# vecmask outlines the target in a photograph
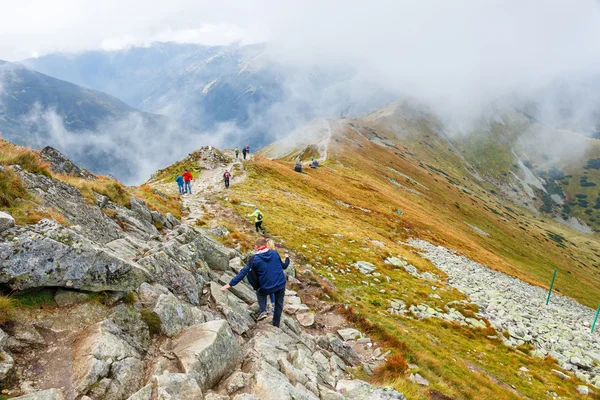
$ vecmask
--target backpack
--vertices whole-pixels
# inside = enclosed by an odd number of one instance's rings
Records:
[[[263,219],[263,214],[259,212],[256,218],[257,218],[258,221],[262,221]]]
[[[254,254],[249,259],[250,270],[246,276],[249,283],[256,292],[259,288],[260,290],[260,285],[256,271],[253,267]]]

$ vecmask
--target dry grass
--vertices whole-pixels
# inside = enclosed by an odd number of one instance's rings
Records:
[[[159,194],[149,185],[141,185],[141,186],[131,189],[131,193],[135,196],[145,201],[150,208],[164,215],[170,213],[180,220],[182,216],[182,208],[181,199],[179,195],[172,196],[164,194],[164,197]]]
[[[13,321],[15,317],[15,309],[16,305],[14,300],[10,297],[2,295],[0,295],[0,325],[9,322]]]
[[[73,186],[80,190],[80,191],[89,204],[94,205],[96,204],[96,195],[93,193],[98,193],[107,197],[116,204],[126,207],[130,207],[130,199],[131,195],[125,186],[119,182],[104,176],[100,176],[95,180],[88,180],[76,177],[65,175],[56,175],[56,178]]]
[[[565,383],[551,373],[553,366],[505,347],[499,340],[486,338],[497,333],[492,328],[473,329],[435,319],[419,321],[388,314],[385,310],[391,299],[398,298],[409,304],[426,304],[443,309],[445,303],[466,298],[451,287],[436,284],[441,300],[430,298],[432,284],[412,277],[403,270],[382,263],[388,255],[401,255],[421,271],[430,271],[444,279],[444,274],[401,242],[410,237],[420,237],[464,252],[468,257],[535,283],[543,283],[553,268],[570,269],[572,274],[564,274],[559,289],[588,304],[594,301],[596,292],[600,287],[600,275],[573,268],[572,258],[581,259],[587,256],[598,243],[597,239],[587,237],[588,243],[550,221],[543,221],[524,210],[506,211],[498,200],[475,188],[472,195],[466,193],[456,184],[449,183],[442,173],[426,167],[423,160],[432,159],[445,149],[435,148],[428,154],[402,158],[371,143],[361,142],[362,149],[358,152],[338,144],[329,148],[330,159],[320,168],[301,175],[293,172],[291,162],[265,160],[259,156],[246,165],[248,176],[245,184],[231,187],[231,197],[241,201],[230,204],[242,216],[250,211],[241,202],[257,204],[265,214],[264,225],[268,233],[296,253],[301,262],[311,264],[315,272],[324,277],[333,272],[323,267],[344,269],[357,260],[369,261],[377,265],[377,271],[391,280],[367,286],[361,282],[370,279],[354,270],[345,274],[335,273],[326,287],[335,287],[336,300],[353,306],[341,313],[394,354],[393,363],[377,372],[375,379],[415,394],[413,398],[429,398],[428,390],[433,390],[455,399],[516,399],[520,397],[509,385],[514,385],[523,396],[537,399],[551,389],[565,398],[577,398],[576,380]],[[431,382],[430,389],[421,389],[396,373],[403,368],[400,359],[419,365],[419,373]],[[413,187],[424,194],[419,195],[400,189],[388,181],[394,174],[387,166],[409,175],[429,189]],[[548,229],[569,237],[578,247],[558,248],[553,241],[540,240],[541,233]],[[438,165],[452,180],[467,185],[463,178],[467,173],[447,165]],[[538,375],[530,383],[517,374],[521,365],[525,365]],[[465,221],[490,233],[489,237],[480,237]],[[470,316],[476,315],[476,307],[467,305],[460,308]],[[478,364],[483,372],[472,372],[466,363]],[[497,212],[511,214],[508,222],[501,220]],[[528,230],[521,230],[518,223],[531,225]],[[583,273],[592,273],[587,281],[581,278]],[[409,185],[401,177],[395,176],[396,181]]]
[[[9,165],[20,165],[25,170],[31,173],[44,175],[50,177],[52,176],[47,163],[42,160],[38,152],[24,147],[18,146],[6,141],[0,139],[0,165],[8,166]]]

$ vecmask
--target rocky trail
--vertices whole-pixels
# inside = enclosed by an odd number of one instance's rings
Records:
[[[70,225],[64,226],[55,221],[43,220],[33,225],[15,226],[9,215],[3,213],[0,234],[0,282],[10,290],[26,290],[52,300],[52,304],[28,308],[0,332],[0,381],[5,394],[21,399],[115,400],[186,399],[226,400],[405,399],[402,394],[388,388],[377,388],[353,378],[353,368],[361,366],[369,372],[388,356],[368,338],[348,325],[334,310],[314,299],[305,305],[302,292],[314,293],[317,289],[303,275],[312,273],[308,267],[290,267],[289,285],[299,290],[287,290],[281,328],[272,327],[270,318],[257,323],[253,317],[257,309],[256,296],[248,284],[242,283],[226,292],[220,290],[242,267],[246,255],[223,245],[206,230],[197,228],[197,219],[202,218],[210,227],[218,210],[211,199],[224,191],[221,178],[224,168],[232,168],[233,184],[241,183],[245,175],[243,164],[236,160],[204,165],[201,175],[195,180],[194,194],[183,197],[189,213],[181,223],[169,214],[164,216],[148,208],[144,202],[132,197],[130,207],[119,206],[98,193],[96,205],[89,204],[77,189],[61,181],[14,168],[30,190],[35,191],[42,202],[63,212]]]

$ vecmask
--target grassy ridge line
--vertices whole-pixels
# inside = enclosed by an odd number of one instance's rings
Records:
[[[418,160],[408,161],[367,142],[360,142],[362,149],[358,154],[340,143],[334,158],[325,163],[324,168],[301,175],[292,171],[291,163],[256,158],[255,164],[246,164],[250,174],[245,185],[232,187],[231,197],[259,205],[266,215],[265,226],[326,277],[330,273],[322,267],[337,264],[345,266],[357,260],[374,262],[383,274],[391,277],[392,283],[383,282],[375,287],[365,286],[356,272],[334,276],[338,296],[353,305],[355,311],[404,341],[412,353],[396,350],[408,360],[414,360],[425,370],[421,373],[432,382],[432,387],[454,398],[518,398],[512,391],[494,381],[490,376],[516,386],[520,392],[534,398],[550,389],[567,398],[577,398],[573,383],[567,385],[551,373],[551,361],[536,360],[507,348],[498,341],[487,339],[486,332],[478,332],[439,321],[419,321],[405,320],[382,312],[390,298],[397,297],[411,304],[427,303],[437,307],[465,297],[450,288],[438,288],[435,292],[443,298],[438,301],[428,296],[434,292],[430,286],[401,271],[392,270],[381,262],[388,254],[401,254],[422,271],[439,271],[398,242],[410,236],[418,236],[460,249],[474,259],[510,273],[515,272],[535,282],[548,270],[546,262],[568,269],[568,258],[560,256],[565,249],[555,247],[554,241],[544,240],[531,249],[523,250],[521,246],[545,229],[560,229],[560,225],[514,213],[514,220],[509,225],[484,207],[501,207],[496,198],[479,192],[471,196],[442,179],[442,175],[417,166]],[[392,187],[383,171],[388,165],[409,175],[429,188],[426,198]],[[525,364],[536,368],[532,383],[524,384],[517,368]],[[480,237],[463,220],[491,231],[490,238]],[[586,289],[566,286],[564,280],[561,290],[570,289],[573,297],[585,298]],[[481,364],[487,373],[471,373],[466,362]],[[400,388],[415,386],[401,376],[394,384]],[[598,280],[588,282],[587,292],[592,293],[597,289]],[[248,211],[238,203],[233,206],[242,215]],[[373,244],[370,240],[385,242],[385,250]],[[524,232],[518,224],[529,224],[532,229]],[[335,202],[339,200],[354,207],[348,208]],[[396,209],[404,210],[401,218],[395,213]],[[574,285],[582,283],[572,279]],[[371,210],[366,212],[355,207]]]

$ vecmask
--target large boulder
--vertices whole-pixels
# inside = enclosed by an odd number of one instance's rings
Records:
[[[16,290],[48,286],[70,288],[91,291],[128,291],[133,290],[150,277],[147,271],[137,264],[119,257],[107,249],[99,247],[82,235],[54,221],[43,220],[34,225],[19,227],[6,231],[0,246],[0,282]]]
[[[122,236],[121,230],[117,223],[111,219],[96,206],[88,203],[77,188],[64,182],[44,176],[30,173],[17,166],[13,166],[14,171],[17,173],[29,190],[39,198],[46,207],[50,207],[60,211],[70,224],[80,233],[93,241],[101,244],[105,244]]]
[[[213,238],[206,232],[197,230],[200,236],[198,241],[199,247],[204,259],[208,264],[211,269],[222,271],[228,270],[229,266],[229,260],[234,257],[235,251],[223,245]]]
[[[233,331],[239,334],[242,334],[248,331],[255,323],[255,322],[251,315],[250,310],[245,302],[241,300],[232,293],[228,291],[220,291],[221,286],[214,282],[210,282],[210,293],[212,298],[216,305],[218,310],[222,312],[225,317],[230,324]]]
[[[185,373],[190,374],[194,377],[203,391],[210,389],[216,385],[222,378],[233,373],[241,361],[242,357],[242,351],[227,321],[223,320],[216,320],[188,328],[173,341],[172,351],[178,359]]]
[[[89,393],[93,398],[112,400],[120,400],[126,398],[141,387],[144,379],[144,357],[150,346],[150,337],[148,327],[141,319],[138,313],[122,305],[110,318],[91,326],[79,334],[73,345],[73,384],[76,391],[81,395]]]
[[[152,311],[160,318],[161,324],[161,332],[167,336],[171,337],[181,332],[184,328],[205,322],[205,317],[201,310],[195,307],[184,303],[179,300],[172,294],[160,294]]]
[[[335,335],[331,333],[327,333],[327,340],[329,343],[329,348],[337,355],[350,365],[354,366],[358,365],[360,361],[360,357],[352,347],[347,343],[342,341]]]
[[[15,221],[13,217],[9,214],[5,212],[0,212],[0,232],[2,232],[15,226]]]

